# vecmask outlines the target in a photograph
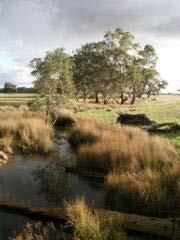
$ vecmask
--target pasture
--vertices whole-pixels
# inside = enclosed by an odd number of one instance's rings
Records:
[[[13,93],[8,94],[0,93],[0,106],[9,106],[18,107],[22,105],[26,105],[35,98],[36,94],[23,94],[15,93],[11,94]]]
[[[80,115],[84,116],[88,116],[94,118],[102,119],[108,123],[115,123],[117,119],[119,112],[124,113],[134,114],[143,113],[147,115],[150,119],[158,123],[173,122],[180,123],[180,95],[159,95],[161,96],[156,96],[149,99],[139,100],[135,105],[123,104],[125,105],[113,104],[112,103],[107,105],[90,103],[82,103],[84,102],[79,103]],[[179,148],[180,146],[180,135],[175,133],[166,135],[167,138]]]

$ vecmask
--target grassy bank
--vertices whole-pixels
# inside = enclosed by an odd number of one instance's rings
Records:
[[[108,125],[100,121],[94,121],[91,119],[85,119],[81,118],[76,120],[76,122],[69,136],[69,140],[73,147],[75,147],[77,155],[77,167],[84,168],[95,171],[98,171],[107,175],[107,180],[106,184],[107,190],[107,196],[108,202],[112,204],[115,208],[120,210],[128,208],[134,211],[135,209],[139,212],[156,215],[161,215],[163,211],[170,209],[172,212],[175,207],[175,202],[180,196],[178,188],[178,183],[180,176],[180,164],[178,159],[179,157],[175,147],[166,139],[156,136],[151,136],[146,132],[138,128],[127,127],[123,127],[119,125]]]
[[[115,123],[117,119],[118,115],[117,113],[119,112],[133,114],[145,113],[150,119],[159,123],[172,122],[176,122],[180,124],[180,95],[162,95],[160,96],[153,97],[150,99],[140,100],[133,106],[128,104],[120,105],[115,103],[106,105],[101,104],[87,103],[80,102],[78,106],[81,112],[78,114],[81,116],[88,116],[95,119],[100,119],[108,123]],[[168,134],[166,137],[173,143],[180,148],[180,134]]]
[[[11,153],[18,150],[25,152],[37,152],[48,153],[52,148],[52,134],[53,130],[50,125],[45,123],[41,115],[37,113],[36,114],[28,111],[27,108],[22,108],[16,109],[12,107],[2,107],[0,110],[0,147],[4,152]]]

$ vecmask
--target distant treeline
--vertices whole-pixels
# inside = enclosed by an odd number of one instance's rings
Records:
[[[17,87],[14,83],[10,82],[5,82],[4,87],[2,88],[0,88],[0,93],[37,93],[37,90],[35,88],[31,87]]]

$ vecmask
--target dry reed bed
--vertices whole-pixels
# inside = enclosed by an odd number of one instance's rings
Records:
[[[36,152],[48,153],[52,148],[52,136],[53,130],[50,124],[45,124],[45,123],[41,115],[30,112],[26,109],[23,108],[17,109],[10,107],[6,108],[0,108],[0,137],[1,149],[7,153],[11,153],[15,149],[19,149],[25,152],[27,151]]]
[[[77,119],[77,123],[72,130],[69,138],[71,144],[76,147],[77,155],[77,166],[80,167],[101,172],[107,174],[107,179],[106,183],[108,199],[115,208],[128,207],[126,206],[136,208],[138,202],[141,208],[149,208],[151,212],[152,205],[156,213],[158,208],[160,212],[164,209],[175,207],[175,201],[180,198],[180,191],[178,187],[180,179],[180,164],[175,147],[163,138],[156,136],[151,136],[146,132],[138,128],[124,127],[120,125],[112,126],[107,126],[106,124],[87,119]],[[124,203],[120,204],[124,198]]]

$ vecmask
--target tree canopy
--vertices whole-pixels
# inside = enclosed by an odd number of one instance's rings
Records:
[[[47,53],[44,59],[38,58],[34,58],[30,63],[30,67],[33,69],[31,73],[36,79],[34,82],[34,85],[41,97],[43,97],[45,108],[46,106],[46,119],[51,111],[52,111],[57,107],[63,106],[67,103],[73,92],[73,64],[72,57],[65,53],[64,48],[60,48],[51,52],[47,52]]]
[[[135,37],[130,32],[126,32],[120,28],[118,28],[113,31],[106,32],[102,41],[89,43],[84,44],[81,48],[77,49],[72,57],[66,53],[64,49],[60,48],[46,54],[45,59],[36,58],[31,61],[30,66],[33,68],[32,75],[36,77],[35,87],[44,98],[45,102],[48,107],[47,111],[54,106],[66,102],[73,92],[75,92],[77,97],[83,97],[84,101],[88,97],[94,97],[96,102],[99,103],[99,95],[101,95],[105,104],[107,103],[109,98],[120,98],[122,105],[128,98],[133,105],[135,102],[137,97],[140,98],[146,93],[148,97],[152,94],[157,94],[160,90],[165,88],[168,83],[160,78],[159,74],[156,68],[158,58],[155,50],[153,46],[149,44],[143,47],[135,41]]]

